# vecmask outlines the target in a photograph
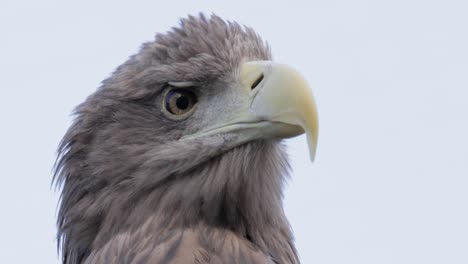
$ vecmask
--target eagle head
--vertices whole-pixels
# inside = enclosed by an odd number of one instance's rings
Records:
[[[282,185],[288,170],[288,162],[281,139],[306,133],[312,158],[317,140],[317,114],[313,98],[305,80],[298,72],[288,66],[272,62],[270,50],[267,44],[250,28],[212,16],[199,15],[182,19],[180,25],[163,34],[157,34],[154,41],[143,44],[139,52],[115,70],[109,78],[74,111],[74,120],[60,144],[54,180],[62,188],[58,219],[58,238],[62,251],[63,263],[96,263],[100,252],[109,248],[130,255],[138,255],[138,246],[143,252],[142,240],[156,248],[170,240],[171,235],[183,230],[184,234],[196,233],[197,227],[203,226],[203,234],[222,237],[233,236],[270,259],[282,263],[297,263],[298,259],[292,241],[292,235],[282,207]],[[115,241],[123,237],[119,247]]]

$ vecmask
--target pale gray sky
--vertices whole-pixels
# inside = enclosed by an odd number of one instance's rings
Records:
[[[289,141],[293,173],[286,192],[285,209],[296,236],[296,243],[303,263],[337,264],[346,263],[367,264],[468,263],[468,2],[462,0],[430,1],[402,0],[383,1],[363,0],[277,1],[141,1],[24,1],[2,0],[0,7],[0,76],[2,101],[0,105],[1,133],[0,139],[2,168],[0,194],[0,263],[58,263],[55,241],[55,212],[58,195],[50,189],[51,172],[57,144],[71,121],[70,113],[74,106],[83,101],[115,67],[136,51],[141,43],[177,24],[179,17],[200,12],[214,13],[253,27],[271,44],[275,60],[295,66],[304,74],[314,89],[319,107],[321,125],[318,151],[315,164],[309,163],[305,138],[301,137]]]

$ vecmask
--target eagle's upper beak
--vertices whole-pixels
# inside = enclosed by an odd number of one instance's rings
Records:
[[[304,78],[295,70],[287,65],[279,64],[268,61],[255,61],[244,63],[240,69],[240,77],[243,87],[247,89],[252,89],[251,94],[252,99],[250,107],[250,114],[262,120],[287,124],[290,126],[283,126],[278,136],[287,137],[296,136],[305,132],[307,137],[311,161],[313,161],[315,156],[317,144],[318,132],[318,117],[316,105],[311,89]]]

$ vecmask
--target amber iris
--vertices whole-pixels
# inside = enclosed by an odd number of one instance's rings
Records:
[[[168,112],[175,115],[182,115],[190,111],[196,103],[197,99],[194,93],[186,89],[180,89],[176,88],[171,90],[166,94],[165,101],[165,107]]]

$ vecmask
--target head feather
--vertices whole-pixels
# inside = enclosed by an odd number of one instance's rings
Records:
[[[188,128],[164,118],[154,105],[155,97],[169,81],[191,81],[203,84],[207,87],[220,87],[219,83],[228,82],[242,61],[271,59],[270,51],[267,44],[251,29],[232,22],[227,22],[214,15],[208,18],[202,15],[182,19],[179,26],[164,34],[157,34],[155,40],[144,44],[139,52],[122,65],[104,82],[100,88],[75,109],[73,123],[59,145],[59,154],[55,169],[54,183],[62,188],[58,216],[58,240],[62,251],[63,263],[71,264],[80,263],[94,250],[103,246],[111,236],[128,229],[136,228],[152,215],[159,212],[166,220],[164,228],[193,224],[200,221],[231,229],[255,240],[257,244],[267,250],[277,250],[272,255],[281,253],[279,246],[262,235],[264,228],[276,228],[290,241],[291,235],[281,207],[281,189],[288,166],[283,147],[276,141],[258,141],[231,150],[223,148],[226,139],[180,143],[178,140]]]

